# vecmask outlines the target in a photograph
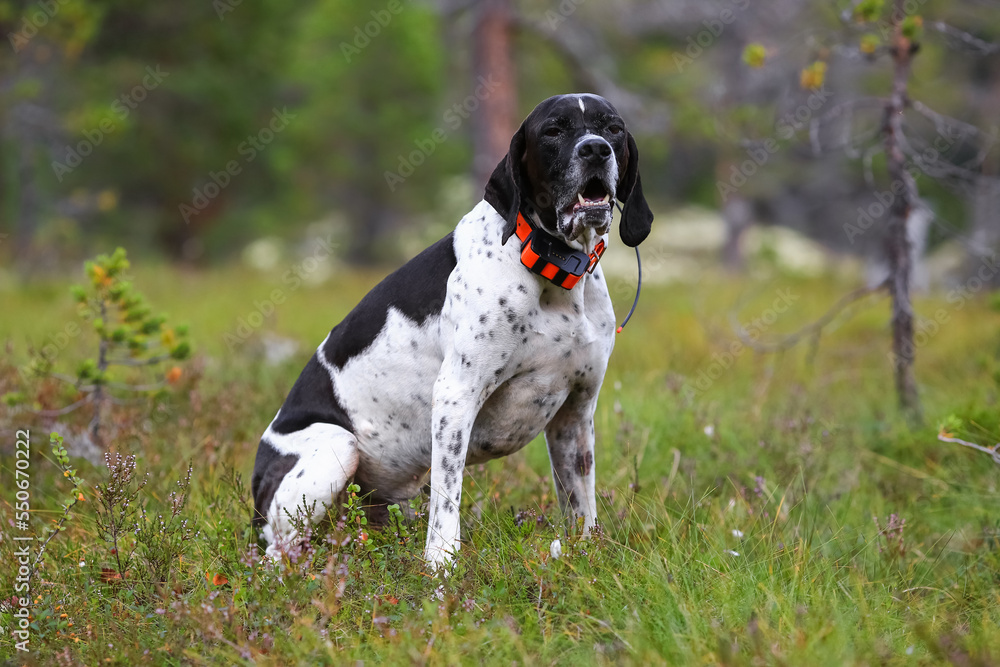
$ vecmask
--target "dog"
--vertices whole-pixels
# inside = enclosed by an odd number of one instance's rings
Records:
[[[461,220],[454,230],[376,285],[317,348],[260,441],[253,474],[254,520],[267,544],[266,553],[274,558],[299,537],[291,517],[302,511],[309,522],[318,521],[353,478],[375,507],[407,502],[429,485],[429,522],[424,558],[434,569],[450,564],[460,546],[459,512],[464,466],[512,454],[544,432],[560,507],[566,516],[582,522],[584,536],[596,525],[594,452],[596,404],[614,342],[616,324],[608,287],[598,262],[612,222],[612,201],[621,201],[620,238],[628,246],[638,246],[650,232],[653,216],[642,192],[636,144],[623,119],[606,99],[592,94],[566,94],[544,100],[524,120],[485,187],[485,197]]]

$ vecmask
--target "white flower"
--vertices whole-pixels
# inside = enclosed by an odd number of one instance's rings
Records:
[[[553,540],[550,546],[550,553],[553,559],[557,559],[561,557],[562,553],[561,544],[560,540],[558,539]]]
[[[710,424],[704,427],[703,431],[706,436],[711,437],[715,434],[714,426]]]

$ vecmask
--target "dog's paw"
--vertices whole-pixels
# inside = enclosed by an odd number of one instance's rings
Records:
[[[439,574],[445,577],[449,575],[454,563],[454,553],[442,547],[432,547],[430,546],[426,549],[424,558],[430,570],[435,574]]]
[[[264,554],[265,558],[270,560],[273,565],[281,561],[284,555],[284,551],[277,543],[271,544],[265,549]]]

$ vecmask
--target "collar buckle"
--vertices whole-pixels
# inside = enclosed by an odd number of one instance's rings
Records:
[[[589,256],[590,261],[587,270],[587,274],[592,274],[602,256],[606,249],[606,245],[603,239],[599,239],[594,249]]]

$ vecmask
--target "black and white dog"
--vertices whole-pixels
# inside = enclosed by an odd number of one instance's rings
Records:
[[[565,514],[582,518],[585,533],[595,525],[594,412],[615,337],[615,316],[599,260],[612,220],[612,199],[623,202],[619,236],[627,246],[636,246],[648,235],[653,217],[641,191],[637,147],[622,118],[608,101],[593,94],[560,95],[541,102],[524,121],[486,186],[484,199],[450,233],[375,286],[318,347],[260,441],[252,481],[256,525],[262,525],[268,555],[275,556],[297,536],[289,517],[307,507],[316,522],[353,477],[375,505],[407,502],[430,481],[429,525],[424,558],[435,567],[449,563],[460,546],[459,510],[464,466],[515,453],[544,430],[558,499]]]

